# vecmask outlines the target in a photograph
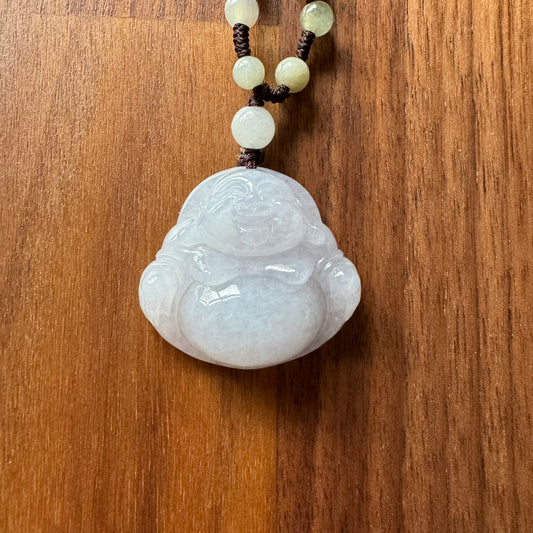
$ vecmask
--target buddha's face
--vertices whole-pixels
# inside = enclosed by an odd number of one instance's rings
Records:
[[[222,252],[242,256],[257,256],[277,254],[294,247],[302,240],[307,228],[300,204],[289,186],[277,177],[267,174],[242,175],[238,174],[222,178],[214,184],[211,193],[202,201],[203,213],[198,222],[203,227],[207,241],[207,245]]]

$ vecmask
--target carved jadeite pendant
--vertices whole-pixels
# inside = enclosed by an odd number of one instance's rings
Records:
[[[322,222],[317,206],[307,190],[290,177],[265,168],[251,169],[236,167],[213,175],[198,185],[185,202],[176,225],[168,233],[156,258],[145,270],[140,280],[139,295],[142,311],[160,334],[173,346],[200,360],[226,366],[247,369],[266,367],[294,359],[313,351],[333,336],[353,313],[360,300],[361,284],[356,268],[341,252],[332,233]]]

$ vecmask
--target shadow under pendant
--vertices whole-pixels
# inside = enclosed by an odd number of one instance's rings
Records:
[[[300,357],[316,349],[333,336],[353,313],[360,300],[361,284],[356,268],[341,252],[332,233],[322,221],[317,207],[309,192],[292,178],[265,168],[251,169],[236,167],[218,173],[201,182],[187,198],[176,224],[167,235],[155,260],[145,270],[140,280],[139,295],[142,311],[160,334],[173,346],[200,360],[231,367],[249,369],[271,366]]]

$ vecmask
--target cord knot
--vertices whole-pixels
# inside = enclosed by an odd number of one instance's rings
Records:
[[[241,151],[238,157],[238,161],[237,166],[243,166],[249,169],[255,169],[259,166],[264,162],[264,153],[262,150],[241,148]]]
[[[290,95],[290,90],[288,86],[282,84],[272,89],[266,82],[262,84],[257,86],[252,90],[252,94],[248,102],[247,106],[264,106],[264,102],[280,103],[284,102]]]

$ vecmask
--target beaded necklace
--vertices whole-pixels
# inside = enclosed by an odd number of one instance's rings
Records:
[[[272,88],[264,82],[265,68],[259,59],[251,55],[248,32],[260,16],[257,0],[226,0],[225,16],[233,30],[233,40],[238,58],[233,69],[233,76],[237,85],[252,92],[247,105],[236,112],[231,125],[232,135],[241,147],[237,167],[219,172],[201,182],[186,199],[176,224],[167,235],[155,259],[143,272],[139,288],[140,305],[147,318],[169,343],[197,359],[221,365],[245,369],[266,367],[300,357],[316,349],[333,336],[353,313],[360,300],[361,284],[356,268],[341,252],[332,233],[322,221],[317,206],[308,191],[292,178],[261,166],[264,160],[263,150],[273,139],[275,132],[274,118],[264,107],[265,102],[280,103],[306,86],[310,76],[307,60],[314,39],[326,34],[332,28],[334,17],[330,6],[324,1],[308,1],[300,16],[302,31],[295,56],[282,59],[275,71],[277,87]]]
[[[326,2],[308,0],[300,15],[302,33],[297,46],[296,56],[283,59],[277,66],[275,76],[278,87],[272,88],[264,82],[265,70],[263,63],[257,58],[251,55],[249,40],[249,30],[257,21],[259,14],[259,8],[256,0],[227,0],[225,8],[226,19],[233,28],[233,40],[238,58],[233,70],[233,78],[239,87],[253,91],[246,107],[238,111],[232,122],[232,133],[236,141],[242,147],[238,165],[255,168],[264,162],[264,155],[262,151],[273,139],[275,132],[275,123],[270,113],[264,109],[248,109],[252,107],[262,107],[264,102],[281,103],[287,99],[290,94],[299,92],[307,86],[310,78],[310,72],[306,62],[309,56],[309,52],[315,38],[327,34],[332,27],[334,20],[333,10]]]

